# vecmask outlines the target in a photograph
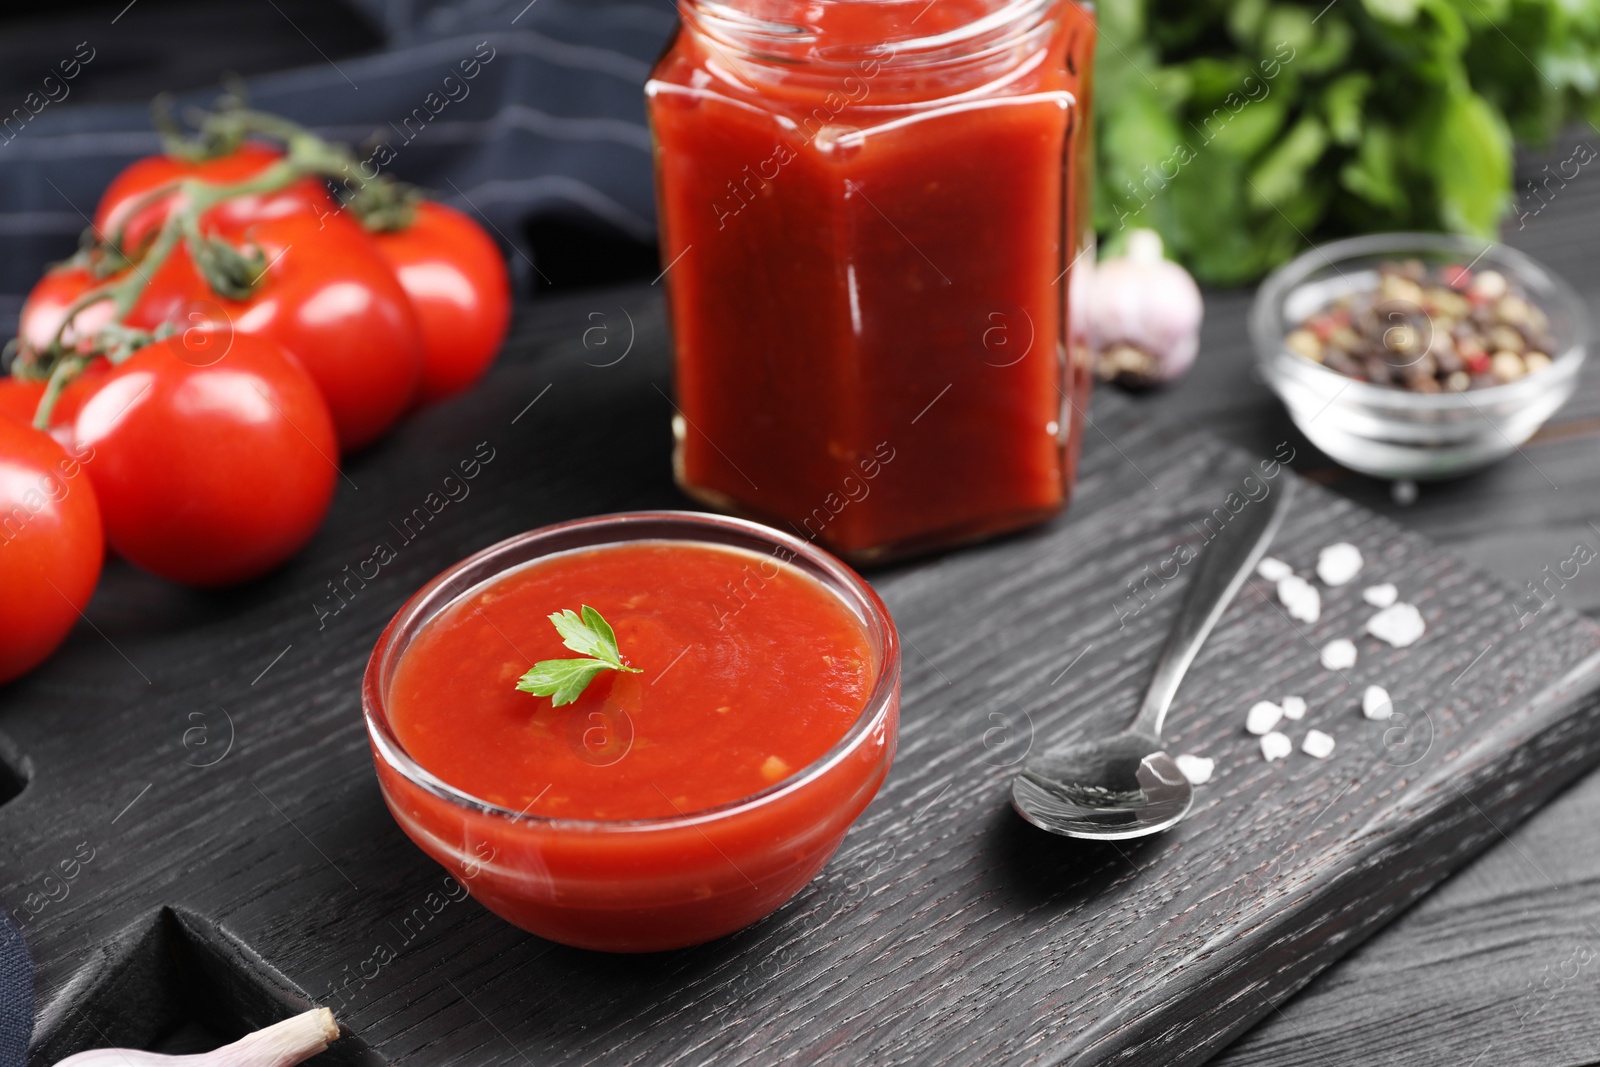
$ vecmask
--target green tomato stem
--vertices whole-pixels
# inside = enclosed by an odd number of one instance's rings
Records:
[[[50,416],[65,386],[82,371],[89,361],[81,356],[70,356],[57,362],[48,379],[45,391],[36,410],[32,425],[37,429],[48,432],[50,428]]]

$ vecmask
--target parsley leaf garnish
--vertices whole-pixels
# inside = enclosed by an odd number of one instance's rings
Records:
[[[639,674],[641,669],[625,664],[622,660],[613,629],[595,609],[583,604],[580,614],[567,609],[549,616],[566,647],[588,658],[539,661],[519,679],[516,689],[538,696],[550,696],[555,707],[574,702],[596,676],[607,669]]]

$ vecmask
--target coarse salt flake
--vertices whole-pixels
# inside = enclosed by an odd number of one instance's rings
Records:
[[[1276,583],[1293,574],[1292,568],[1286,563],[1273,557],[1265,557],[1257,564],[1256,571],[1259,576],[1268,581]]]
[[[1246,727],[1249,733],[1259,736],[1272,731],[1283,717],[1284,713],[1280,706],[1270,701],[1259,701],[1250,708],[1247,714]]]
[[[1291,574],[1277,582],[1277,592],[1280,600],[1291,618],[1308,623],[1316,623],[1320,617],[1321,599],[1316,587],[1297,575]]]
[[[1426,626],[1420,611],[1410,603],[1401,602],[1384,609],[1369,619],[1366,625],[1367,633],[1397,648],[1405,648],[1416,642],[1424,634]]]
[[[1186,754],[1182,754],[1176,757],[1175,761],[1180,771],[1192,785],[1199,785],[1204,784],[1210,780],[1213,774],[1215,763],[1213,759]]]
[[[1310,729],[1303,740],[1301,748],[1304,753],[1318,759],[1325,759],[1332,753],[1335,747],[1335,741],[1333,737],[1319,730]]]
[[[1327,643],[1321,651],[1320,658],[1323,667],[1330,670],[1340,671],[1353,667],[1357,659],[1357,649],[1351,640],[1340,638]]]
[[[1341,586],[1347,583],[1357,575],[1363,566],[1363,558],[1358,548],[1347,542],[1339,542],[1323,548],[1319,554],[1316,570],[1319,578],[1328,585],[1334,587]]]
[[[1362,699],[1362,710],[1365,718],[1372,720],[1388,719],[1391,699],[1386,689],[1377,685],[1369,685],[1364,691]]]
[[[1367,604],[1380,608],[1386,608],[1395,603],[1398,597],[1397,587],[1392,583],[1385,583],[1368,587],[1363,590],[1362,597]]]
[[[1260,742],[1263,757],[1270,762],[1288,757],[1293,752],[1293,746],[1289,738],[1283,733],[1276,731],[1272,731],[1261,737]]]
[[[1281,705],[1285,719],[1297,721],[1303,718],[1307,710],[1307,703],[1301,696],[1290,696],[1283,698]]]

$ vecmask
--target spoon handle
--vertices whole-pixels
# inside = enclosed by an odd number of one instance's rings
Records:
[[[1185,673],[1214,626],[1263,554],[1282,522],[1295,487],[1291,475],[1263,499],[1247,503],[1200,552],[1195,572],[1156,666],[1141,707],[1130,729],[1159,738],[1165,717]]]

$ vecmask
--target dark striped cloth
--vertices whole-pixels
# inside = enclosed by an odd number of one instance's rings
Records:
[[[481,217],[500,238],[525,293],[536,270],[528,229],[540,219],[556,218],[642,241],[654,240],[655,218],[642,85],[676,22],[671,0],[455,0],[351,0],[381,29],[387,44],[376,53],[335,59],[248,79],[253,104],[309,125],[323,135],[357,144],[387,172],[435,191],[443,200]],[[78,104],[55,83],[59,104],[41,95],[0,125],[0,328],[10,335],[23,297],[49,262],[71,254],[108,181],[130,161],[161,149],[145,104]],[[21,936],[8,920],[0,919],[0,1067],[20,1064],[33,1023],[31,964]],[[185,94],[179,104],[209,104],[218,93],[213,89]],[[62,59],[38,56],[41,71],[55,70]],[[94,65],[93,42],[77,60]]]

